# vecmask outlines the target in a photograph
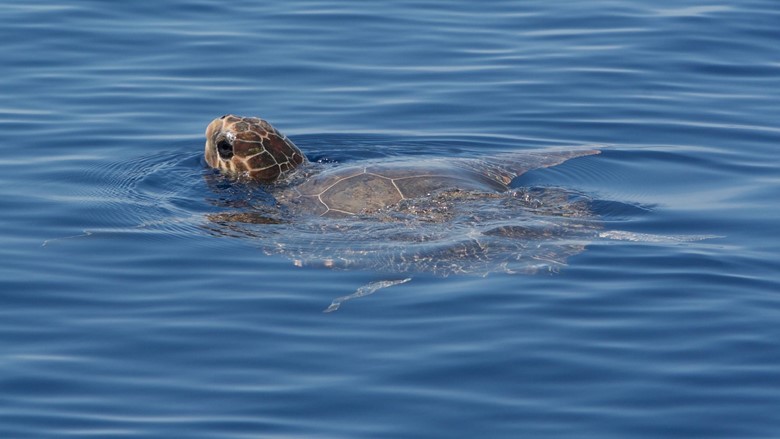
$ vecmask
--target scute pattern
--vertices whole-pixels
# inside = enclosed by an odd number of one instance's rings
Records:
[[[320,196],[320,200],[331,210],[337,210],[350,214],[354,214],[363,211],[374,211],[401,201],[404,197],[391,179],[375,174],[364,173],[356,176],[349,177],[339,181],[323,192]]]
[[[460,172],[445,163],[428,163],[428,173],[420,168],[370,166],[366,167],[357,166],[334,168],[314,176],[280,195],[282,200],[294,203],[303,210],[323,216],[343,216],[372,213],[407,199],[428,195],[441,189],[450,188],[491,191],[495,183],[484,181],[466,172]]]

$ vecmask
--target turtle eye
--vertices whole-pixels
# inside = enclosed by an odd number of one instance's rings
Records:
[[[218,154],[220,158],[224,160],[228,160],[232,158],[234,154],[232,145],[227,139],[223,138],[218,140],[216,145]]]

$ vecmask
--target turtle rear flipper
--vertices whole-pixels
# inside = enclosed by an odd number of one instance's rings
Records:
[[[533,151],[501,154],[487,159],[468,159],[463,162],[466,167],[504,185],[508,185],[513,179],[531,170],[556,166],[565,162],[570,159],[591,155],[600,154],[601,150],[595,149],[555,150]]]

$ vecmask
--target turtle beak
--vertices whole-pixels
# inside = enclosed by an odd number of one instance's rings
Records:
[[[207,127],[205,133],[205,137],[208,139],[213,139],[214,134],[220,130],[222,126],[222,122],[221,118],[217,118],[212,121]]]
[[[215,168],[219,168],[220,163],[218,151],[217,150],[217,138],[221,136],[222,121],[220,119],[216,119],[207,126],[205,133],[206,139],[204,157],[209,166]],[[231,151],[232,153],[232,146]]]

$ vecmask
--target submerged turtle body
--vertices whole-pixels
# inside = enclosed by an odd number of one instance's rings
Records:
[[[557,165],[571,158],[600,153],[596,150],[580,149],[501,154],[487,159],[437,159],[413,162],[406,160],[397,160],[365,165],[355,165],[332,168],[315,175],[277,195],[280,202],[293,204],[301,210],[324,216],[343,216],[374,212],[405,200],[421,197],[441,190],[454,189],[492,193],[506,191],[511,180],[529,170]],[[304,154],[289,140],[264,120],[226,115],[211,122],[206,131],[205,159],[209,165],[231,175],[248,178],[263,183],[273,183],[307,161]]]

